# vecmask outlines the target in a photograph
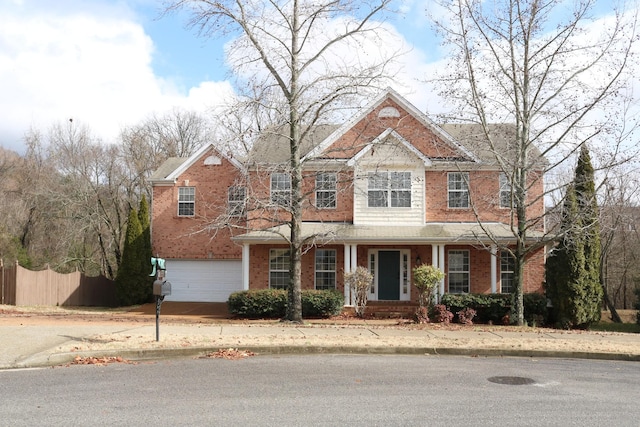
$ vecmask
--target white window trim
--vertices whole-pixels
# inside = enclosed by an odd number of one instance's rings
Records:
[[[514,285],[515,283],[515,268],[511,270],[503,270],[504,263],[503,262],[503,255],[511,258],[513,263],[515,260],[512,254],[506,251],[500,251],[499,261],[500,263],[500,293],[506,293],[503,289],[503,275],[510,275],[511,280]],[[514,292],[512,288],[508,293]]]
[[[317,283],[317,273],[333,273],[333,288],[324,288],[320,290],[323,290],[331,289],[336,290],[337,265],[337,250],[335,249],[316,248],[314,259],[314,289],[318,290]],[[324,251],[333,252],[333,269],[328,270],[324,270],[318,269],[318,260],[317,256],[319,251]]]
[[[279,206],[287,207],[291,205],[291,196],[292,192],[291,187],[291,174],[284,172],[273,172],[270,177],[270,201],[275,204]],[[279,180],[274,181],[274,178],[283,176],[288,179],[283,181],[288,188],[283,189],[279,188],[274,188],[275,183],[279,182]],[[285,201],[288,203],[281,203],[281,201]]]
[[[178,197],[177,212],[177,216],[182,217],[191,217],[195,216],[195,187],[190,187],[184,186],[186,187],[178,187]],[[188,206],[191,205],[191,214],[181,214],[181,206]],[[191,190],[191,194],[184,194],[182,193],[187,191],[187,190]]]
[[[447,172],[447,205],[449,209],[468,209],[470,206],[469,181],[469,172]],[[466,206],[451,206],[450,202],[451,198],[450,197],[451,193],[457,193],[466,194]],[[451,187],[452,182],[451,179],[455,175],[459,175],[462,179],[455,182],[459,182],[463,183],[464,187],[460,189],[452,188]]]
[[[388,208],[395,209],[411,209],[413,203],[412,190],[412,171],[379,171],[375,172],[367,172],[367,208],[375,209],[380,208],[384,209]],[[384,193],[385,206],[372,206],[370,203],[369,193],[373,191]],[[393,206],[393,203],[396,199],[391,195],[396,192],[408,193],[409,206]],[[408,188],[402,187],[394,188],[394,183],[399,181],[393,179],[393,174],[407,174],[409,184]],[[371,178],[377,175],[383,178],[383,174],[386,186],[382,187],[371,187]]]
[[[315,192],[316,207],[319,209],[337,209],[337,174],[334,172],[323,172],[316,175]],[[318,201],[320,200],[318,196],[321,193],[333,193],[333,206],[321,206]],[[333,188],[319,188],[319,182],[318,178],[322,176],[332,176],[334,180],[326,181],[327,180],[320,181],[320,184],[332,183]]]
[[[511,184],[508,179],[506,174],[502,171],[499,176],[499,208],[511,208],[511,204],[512,188]],[[503,203],[504,200],[508,200],[508,203]]]
[[[448,251],[447,257],[448,261],[447,272],[447,277],[448,293],[455,294],[461,294],[470,293],[471,287],[471,277],[470,273],[471,265],[471,258],[470,251],[465,249],[453,249]],[[451,288],[450,278],[452,273],[461,274],[466,274],[467,282],[467,291],[452,291]],[[467,257],[467,270],[452,270],[451,257],[452,253],[466,253]]]
[[[289,252],[289,249],[283,248],[274,248],[269,250],[269,257],[268,261],[269,265],[269,289],[284,289],[280,286],[275,288],[272,286],[271,273],[276,272],[282,273],[283,272],[289,273],[289,263],[286,263],[286,269],[272,269],[272,265],[271,261],[274,257],[285,256],[279,254],[284,254]],[[286,284],[284,288],[286,289]],[[273,255],[276,254],[278,255]],[[286,255],[289,256],[291,255]]]
[[[246,187],[242,186],[232,186],[228,188],[227,195],[227,200],[228,212],[229,216],[234,217],[242,218],[246,217]],[[242,199],[237,199],[234,197],[239,195],[238,190],[242,190]]]

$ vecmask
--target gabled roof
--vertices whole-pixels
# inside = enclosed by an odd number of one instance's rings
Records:
[[[390,136],[394,138],[403,146],[415,155],[421,160],[422,160],[425,166],[429,166],[432,164],[431,160],[417,149],[410,143],[393,129],[389,128],[369,143],[347,162],[347,166],[354,166],[360,158],[373,149],[375,145],[382,142]]]
[[[450,135],[408,101],[391,88],[387,88],[387,90],[365,107],[357,114],[347,121],[312,150],[305,155],[302,160],[307,160],[313,158],[318,157],[340,138],[343,136],[359,122],[363,120],[386,100],[390,99],[415,118],[427,128],[455,150],[460,152],[473,161],[479,161],[478,157],[473,153],[460,144]]]
[[[237,160],[226,155],[216,148],[213,143],[207,143],[202,146],[189,157],[185,158],[172,157],[167,159],[150,177],[150,182],[155,183],[172,183],[176,181],[179,176],[183,173],[205,154],[210,150],[213,149],[220,157],[225,159],[239,169],[243,170],[244,168],[243,164]]]

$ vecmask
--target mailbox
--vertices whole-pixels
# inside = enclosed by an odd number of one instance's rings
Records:
[[[157,296],[166,296],[171,295],[171,283],[167,281],[159,280],[155,280],[153,284],[153,294]]]

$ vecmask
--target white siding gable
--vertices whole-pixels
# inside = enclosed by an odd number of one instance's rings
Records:
[[[358,158],[354,166],[354,225],[424,225],[424,192],[425,169],[423,160],[419,158],[404,145],[391,137],[387,139],[387,142],[374,144],[366,153]],[[369,173],[392,173],[395,172],[411,172],[411,207],[368,207]]]

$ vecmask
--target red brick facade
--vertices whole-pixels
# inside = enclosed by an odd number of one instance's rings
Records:
[[[269,200],[269,173],[249,169],[245,173],[238,164],[211,148],[189,161],[184,169],[170,181],[157,181],[153,187],[152,212],[152,238],[154,254],[170,259],[203,260],[242,260],[243,244],[232,239],[254,229],[272,227],[274,217],[265,215],[263,211],[253,209],[255,200]],[[509,224],[511,211],[500,206],[499,169],[481,165],[422,119],[405,104],[389,96],[368,112],[350,128],[331,140],[324,149],[322,158],[351,159],[388,129],[392,128],[396,135],[408,142],[425,158],[446,159],[465,159],[461,162],[440,162],[436,167],[424,166],[424,201],[424,223],[477,224],[478,219],[484,222]],[[469,291],[473,293],[489,293],[494,285],[500,291],[500,258],[492,259],[489,240],[477,244],[467,241],[460,243],[455,235],[447,242],[425,240],[423,244],[414,242],[370,243],[366,238],[359,242],[343,242],[338,235],[332,242],[322,247],[336,250],[335,269],[336,289],[344,291],[345,250],[357,245],[357,265],[369,266],[371,252],[379,249],[397,251],[410,254],[409,269],[415,268],[417,258],[421,263],[432,264],[433,245],[444,245],[444,272],[449,270],[448,252],[452,250],[469,251]],[[315,199],[315,170],[304,170],[303,192],[308,194],[303,221],[353,224],[355,204],[354,168],[336,169],[337,175],[336,207],[331,209],[317,209]],[[269,287],[270,268],[269,249],[288,247],[282,242],[252,242],[248,246],[248,276],[242,280],[251,289],[264,289]],[[448,207],[448,172],[468,172],[470,206],[465,208]],[[220,221],[227,211],[228,188],[242,184],[251,183],[247,196],[247,221],[242,218],[227,218],[225,227]],[[543,248],[528,258],[523,286],[524,292],[542,292],[545,255]],[[313,289],[315,281],[315,247],[304,252],[302,260],[302,289]],[[195,191],[195,216],[178,216],[178,196],[180,187],[193,187]],[[543,215],[543,181],[535,179],[529,195],[532,205],[528,212],[529,218]],[[379,111],[392,106],[400,116],[379,117]],[[412,287],[409,301],[417,302],[417,291]],[[212,156],[221,161],[212,163],[205,160]],[[445,292],[448,292],[448,279],[444,279]],[[394,223],[392,219],[389,225],[400,226],[405,224]],[[492,263],[497,268],[493,275],[491,269]]]
[[[174,185],[154,185],[152,200],[152,233],[153,253],[163,258],[178,259],[241,259],[241,247],[231,240],[232,235],[243,232],[232,228],[218,228],[207,231],[206,226],[218,216],[226,212],[228,188],[234,185],[241,177],[240,171],[227,159],[223,157],[220,165],[205,165],[204,160],[211,155],[218,155],[213,151],[208,151],[193,163],[176,181]],[[180,187],[195,187],[195,216],[178,216],[178,196]]]

